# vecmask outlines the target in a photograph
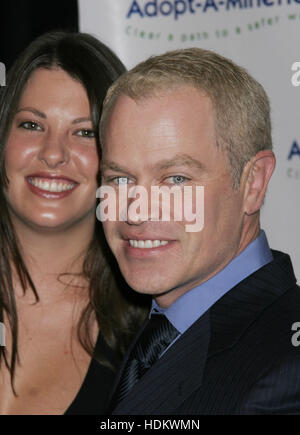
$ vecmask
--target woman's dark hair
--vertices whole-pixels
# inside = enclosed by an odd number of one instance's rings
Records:
[[[100,145],[98,129],[103,101],[108,88],[125,70],[124,65],[110,49],[91,35],[80,33],[51,32],[43,35],[32,42],[16,61],[8,74],[6,87],[0,88],[0,210],[0,320],[3,320],[3,314],[7,315],[12,335],[11,359],[9,361],[5,347],[0,347],[0,364],[4,360],[11,374],[12,387],[18,355],[18,319],[15,296],[13,286],[12,271],[15,269],[24,293],[29,287],[33,292],[38,303],[38,293],[22,258],[21,251],[10,217],[4,191],[8,184],[5,168],[5,146],[14,116],[18,108],[19,101],[25,86],[31,74],[38,68],[60,68],[82,84],[86,91],[90,102],[92,120],[96,135],[99,156],[100,158]],[[95,231],[84,261],[82,275],[88,279],[90,296],[88,304],[82,313],[78,327],[78,337],[83,347],[92,355],[94,346],[90,325],[96,318],[103,337],[107,343],[115,353],[117,361],[121,358],[135,330],[144,317],[145,309],[138,296],[129,291],[119,272],[105,241],[101,223],[95,219]],[[109,364],[101,354],[94,355],[100,362]],[[98,185],[101,180],[98,174]]]

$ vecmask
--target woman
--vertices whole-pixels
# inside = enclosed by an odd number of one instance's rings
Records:
[[[0,414],[47,414],[80,413],[99,414],[104,413],[116,366],[136,328],[144,316],[143,311],[134,301],[130,301],[125,288],[120,292],[104,255],[101,224],[95,219],[96,191],[99,180],[99,140],[97,131],[103,99],[109,86],[124,70],[123,65],[108,48],[89,35],[55,32],[44,35],[33,42],[18,59],[8,75],[6,88],[2,88],[0,112],[1,164],[0,215],[0,261],[2,277],[0,284],[0,319],[6,326],[6,347],[0,347]]]

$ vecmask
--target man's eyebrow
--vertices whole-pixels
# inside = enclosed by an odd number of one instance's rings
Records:
[[[187,154],[180,154],[173,157],[175,158],[169,159],[165,159],[160,161],[155,164],[155,167],[157,167],[160,169],[166,169],[177,166],[185,166],[194,167],[202,171],[206,169],[205,165],[198,160],[194,158]]]
[[[102,161],[100,164],[100,171],[103,172],[103,171],[109,169],[118,172],[124,173],[134,178],[134,177],[126,168],[119,165],[112,161]]]
[[[45,119],[48,117],[42,112],[41,112],[38,110],[34,108],[30,107],[26,107],[18,109],[16,113],[22,112],[23,111],[30,112],[41,118]]]
[[[172,167],[181,166],[186,166],[193,167],[199,170],[204,171],[206,168],[206,166],[198,160],[186,154],[180,154],[171,159],[165,159],[161,160],[152,166],[155,168],[162,169],[167,169]],[[131,175],[126,168],[112,161],[102,161],[100,167],[101,167],[101,171],[105,170],[110,169],[114,171],[125,173]]]

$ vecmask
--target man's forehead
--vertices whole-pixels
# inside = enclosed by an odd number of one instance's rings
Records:
[[[162,87],[157,86],[153,90],[137,95],[131,96],[125,93],[120,93],[115,99],[110,110],[110,115],[117,113],[124,113],[129,115],[128,110],[128,106],[134,107],[143,111],[143,108],[151,104],[162,104],[163,100],[175,98],[180,102],[184,99],[190,99],[188,98],[197,99],[202,102],[204,101],[210,106],[212,106],[212,102],[210,96],[203,90],[189,83],[181,83],[179,84],[170,84],[169,87],[164,86]]]
[[[128,96],[122,95],[114,109],[103,141],[102,168],[114,169],[123,167],[132,172],[140,169],[166,169],[173,167],[195,168],[199,171],[205,170],[217,158],[218,150],[215,139],[214,119],[212,115],[210,102],[206,96],[196,92],[191,86],[182,87],[175,92],[137,102]]]
[[[214,119],[211,101],[208,97],[198,92],[194,88],[188,87],[182,87],[176,92],[169,92],[161,95],[135,100],[126,95],[120,95],[111,110],[103,131],[103,145],[113,145],[122,143],[137,141],[141,142],[145,144],[151,135],[150,145],[165,146],[170,145],[178,140],[186,142],[195,142],[195,137],[204,132],[210,132],[210,136],[214,136]]]

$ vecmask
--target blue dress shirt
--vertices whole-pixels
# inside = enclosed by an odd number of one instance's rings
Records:
[[[259,236],[252,242],[236,257],[217,274],[202,284],[190,290],[177,299],[172,305],[167,308],[163,308],[159,307],[155,300],[152,301],[152,306],[149,317],[154,313],[164,314],[175,328],[180,332],[176,338],[160,356],[162,356],[185,331],[196,321],[216,302],[237,284],[256,271],[273,260],[266,236],[263,230],[261,230]]]

